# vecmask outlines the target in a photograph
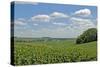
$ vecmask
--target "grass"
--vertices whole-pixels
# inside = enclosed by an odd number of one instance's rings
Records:
[[[37,64],[45,64],[58,63],[73,62],[91,61],[93,61],[97,60],[97,43],[96,41],[82,44],[75,44],[75,40],[54,40],[50,41],[43,41],[27,42],[15,42],[14,47],[15,51],[14,49],[14,64],[17,65],[22,65]]]

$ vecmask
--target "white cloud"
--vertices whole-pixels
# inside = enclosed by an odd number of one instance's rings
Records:
[[[23,18],[19,18],[16,20],[23,21],[27,21]]]
[[[26,22],[18,20],[15,20],[14,23],[16,25],[26,25]]]
[[[43,28],[36,29],[36,30],[32,28],[33,29],[28,29],[27,31],[26,29],[23,31],[24,30],[20,31],[24,33],[20,33],[19,36],[22,37],[47,37],[62,38],[75,38],[81,34],[82,33],[84,33],[82,32],[90,28],[95,28],[96,27],[91,20],[92,19],[85,19],[73,17],[70,19],[70,23],[64,26],[56,26],[52,28],[43,27]],[[57,22],[53,23],[53,24],[58,25],[64,25],[64,23],[55,23]],[[34,23],[33,25],[38,25]]]
[[[50,18],[48,15],[35,15],[37,16],[34,16],[30,19],[33,21],[40,21],[45,22],[49,22]]]
[[[34,26],[38,26],[38,24],[33,24]]]
[[[60,28],[51,29],[45,28],[43,28],[34,32],[33,33],[32,35],[35,37],[51,37],[58,38],[56,37],[60,38],[58,37],[63,38],[65,38],[63,37],[68,36],[67,33],[68,32],[64,30],[66,29]]]
[[[84,17],[85,16],[86,17],[90,15],[91,15],[91,10],[89,9],[81,9],[77,11],[74,13],[74,14],[78,16],[83,16]]]
[[[23,29],[20,31],[18,29],[17,33],[20,32],[23,32],[19,34],[20,38],[22,35],[22,37],[26,36],[24,37],[51,37],[58,38],[56,37],[61,38],[65,38],[65,37],[69,38],[73,38],[78,36],[86,30],[90,28],[96,28],[96,24],[94,24],[94,21],[97,22],[94,20],[93,22],[92,19],[83,19],[82,17],[78,18],[76,17],[72,17],[68,18],[68,16],[63,13],[55,12],[49,15],[44,14],[38,15],[34,15],[36,16],[31,17],[31,21],[35,22],[33,23],[29,23],[35,26],[32,26],[36,28],[30,28],[27,30],[26,31],[27,28],[24,29],[26,30]],[[15,20],[15,24],[18,25],[24,25],[28,24],[26,19],[25,21],[23,18],[19,18],[18,20]],[[78,13],[84,16],[87,16],[91,14],[91,11],[89,14],[88,11],[85,9],[81,10],[80,10],[75,13],[78,15]],[[52,22],[50,23],[43,23],[44,26],[42,26],[42,23],[36,23],[38,22]],[[46,26],[46,25],[50,26],[51,24],[52,28]],[[41,24],[41,26],[37,26],[40,24]],[[52,19],[52,18],[56,18],[57,19]],[[87,11],[86,13],[84,12]],[[59,26],[56,26],[57,25]]]
[[[91,19],[87,19],[77,18],[73,17],[72,19],[71,17],[71,23],[72,21],[71,25],[74,29],[75,28],[81,32],[83,32],[83,31],[88,29],[91,28],[96,28],[96,26],[92,21]]]
[[[61,17],[59,18],[63,17],[61,18],[67,18],[68,16],[66,14],[58,12],[54,12],[51,14],[49,15],[54,18],[55,17],[56,18]]]
[[[59,23],[55,22],[52,24],[57,25],[65,26],[67,24],[63,23]]]
[[[49,15],[44,14],[36,15],[32,17],[31,16],[31,21],[46,22],[47,22],[51,21],[55,19],[59,20],[61,18],[68,18],[69,16],[63,13],[59,12],[54,12]]]
[[[32,37],[33,36],[32,33],[33,33],[31,29],[17,29],[13,32],[15,33],[14,36],[17,37]]]

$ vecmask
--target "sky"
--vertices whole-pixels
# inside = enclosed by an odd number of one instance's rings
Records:
[[[44,37],[61,38],[75,38],[82,34],[84,31],[90,28],[96,28],[97,26],[97,7],[95,6],[85,6],[79,5],[63,4],[57,4],[45,3],[29,2],[24,2],[16,1],[14,7],[14,22],[11,23],[14,23],[14,36],[17,37],[30,37],[28,38]]]

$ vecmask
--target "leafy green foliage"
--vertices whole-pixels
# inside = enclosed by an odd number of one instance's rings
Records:
[[[50,41],[43,41],[27,42],[15,42],[14,47],[15,51],[14,49],[14,64],[17,65],[23,65],[38,64],[58,63],[71,62],[87,61],[89,61],[96,60],[97,58],[97,50],[96,41],[94,42],[87,43],[79,45],[75,45],[75,40],[54,40]]]
[[[90,42],[95,41],[97,41],[97,29],[95,28],[91,28],[85,31],[84,32],[84,33],[77,38],[76,43],[78,44]]]

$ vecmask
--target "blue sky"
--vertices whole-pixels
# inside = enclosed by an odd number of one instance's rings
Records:
[[[14,32],[15,36],[20,37],[46,37],[63,38],[75,38],[80,35],[84,31],[90,28],[96,28],[97,20],[97,7],[95,6],[88,6],[72,5],[58,4],[42,3],[26,2],[17,2],[16,0],[15,5],[14,10],[15,8],[14,17],[14,25],[15,23]]]

